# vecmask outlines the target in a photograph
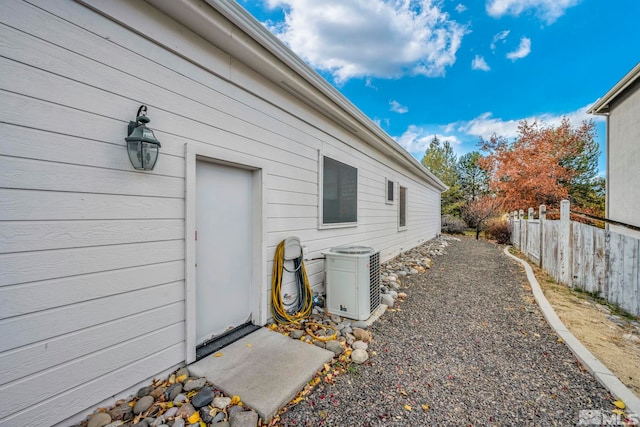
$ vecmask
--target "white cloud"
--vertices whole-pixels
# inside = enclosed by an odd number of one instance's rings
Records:
[[[511,52],[507,53],[507,58],[513,61],[524,58],[524,57],[528,56],[531,51],[531,40],[526,37],[522,37],[519,45],[517,49]]]
[[[430,0],[357,0],[352,1],[336,0],[313,1],[303,0],[267,0],[270,7],[283,7],[285,11],[285,21],[281,23],[267,22],[267,27],[314,68],[330,72],[338,84],[353,78],[373,76],[387,78],[399,77],[405,74],[433,77],[444,75],[447,67],[453,65],[463,37],[467,32],[466,27],[450,19],[448,14],[442,11],[437,2]]]
[[[405,106],[400,104],[400,103],[395,100],[391,100],[389,103],[391,111],[402,114],[406,113],[410,110]]]
[[[536,116],[532,116],[514,120],[504,120],[500,118],[494,118],[490,112],[485,113],[469,121],[461,121],[448,124],[445,128],[445,132],[457,132],[476,137],[482,137],[484,140],[490,138],[493,134],[509,138],[513,138],[517,136],[519,122],[524,119],[530,123],[535,120],[551,126],[559,126],[563,117],[567,117],[575,127],[585,120],[603,121],[604,117],[587,114],[587,110],[594,104],[590,104],[586,106],[565,114],[543,114]]]
[[[441,142],[448,141],[454,148],[460,146],[461,142],[456,136],[446,135],[430,132],[426,129],[415,125],[410,125],[404,133],[399,137],[394,137],[395,141],[416,158],[421,159],[433,138],[435,135]]]
[[[551,24],[564,14],[565,10],[578,4],[582,0],[487,0],[486,5],[487,14],[495,18],[499,18],[507,14],[514,16],[518,16],[525,11],[533,9],[536,15],[548,24]]]
[[[365,80],[365,86],[375,90],[378,90],[378,88],[374,85],[371,77],[366,77]]]
[[[466,11],[468,9],[465,5],[461,4],[458,4],[455,8],[455,9],[458,13],[462,13]]]
[[[510,30],[505,30],[501,32],[500,32],[493,36],[492,42],[490,46],[491,50],[495,52],[497,42],[500,42],[505,43],[507,37],[510,33]]]
[[[476,70],[489,71],[490,69],[489,65],[488,65],[483,57],[479,55],[476,55],[474,59],[472,61],[472,69]]]

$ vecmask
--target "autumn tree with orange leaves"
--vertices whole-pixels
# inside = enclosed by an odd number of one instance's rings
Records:
[[[588,197],[582,194],[588,194],[597,174],[598,145],[595,141],[595,124],[591,121],[583,121],[579,127],[572,127],[566,116],[557,127],[545,125],[537,121],[530,123],[524,120],[519,123],[517,138],[512,142],[503,137],[494,135],[487,141],[481,140],[481,148],[488,154],[480,160],[480,164],[489,174],[491,191],[500,199],[507,210],[535,207],[542,204],[552,207],[558,206],[561,200],[570,197],[581,200]]]

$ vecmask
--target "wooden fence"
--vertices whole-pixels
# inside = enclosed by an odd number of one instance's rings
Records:
[[[635,316],[640,316],[640,239],[576,222],[570,220],[570,202],[565,200],[561,203],[560,220],[547,220],[545,206],[541,206],[535,219],[534,208],[529,208],[526,218],[523,210],[510,214],[510,221],[512,228],[512,244],[560,283],[596,294]]]

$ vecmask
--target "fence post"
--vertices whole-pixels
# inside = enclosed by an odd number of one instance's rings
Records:
[[[518,213],[519,213],[520,228],[519,233],[519,250],[522,252],[524,239],[526,239],[525,230],[526,224],[524,224],[524,210],[520,209]]]
[[[514,212],[510,212],[509,215],[511,223],[511,244],[515,246],[515,239],[514,234],[515,236],[514,230],[515,232],[515,221],[517,220],[517,216],[515,210]]]
[[[529,240],[533,238],[537,238],[537,236],[532,236],[531,233],[531,228],[530,223],[534,218],[534,210],[531,206],[529,209],[528,207],[527,218],[527,245],[525,249],[526,257],[531,260],[529,252],[530,248]]]
[[[519,221],[518,214],[519,213],[515,210],[513,211],[513,215],[514,225],[515,223],[515,221]],[[515,235],[514,231],[515,225],[512,228],[512,243],[516,242],[515,241]],[[518,234],[520,231],[520,224],[518,224]],[[518,242],[518,247],[519,245],[519,240]],[[519,247],[518,248],[519,250]]]
[[[540,268],[543,268],[543,262],[545,243],[545,231],[546,209],[546,205],[539,205],[539,220],[540,234],[539,238],[540,238],[539,264]]]
[[[560,282],[568,286],[572,286],[571,273],[571,232],[570,209],[570,204],[569,200],[562,200],[560,207],[559,253],[560,277]]]

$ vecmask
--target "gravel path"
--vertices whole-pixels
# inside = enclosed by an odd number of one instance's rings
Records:
[[[401,310],[385,313],[371,328],[374,339],[369,348],[369,353],[375,352],[364,365],[352,365],[352,372],[338,377],[335,384],[319,385],[306,399],[282,414],[281,424],[287,426],[444,426],[519,425],[564,426],[577,424],[579,410],[611,408],[606,390],[589,374],[581,370],[570,351],[548,327],[532,297],[523,270],[501,252],[503,248],[487,242],[463,238],[460,242],[451,241],[446,255],[434,259],[434,266],[427,273],[404,279],[402,291],[408,294],[407,300],[395,306]]]

